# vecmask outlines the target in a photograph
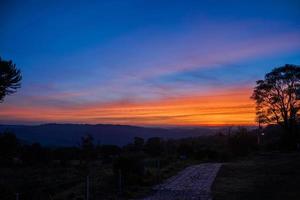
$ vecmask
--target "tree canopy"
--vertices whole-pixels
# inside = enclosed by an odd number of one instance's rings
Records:
[[[5,96],[8,95],[12,94],[16,92],[19,87],[20,89],[21,84],[21,80],[22,78],[20,70],[16,68],[16,65],[11,61],[5,61],[0,58],[0,102],[2,102],[3,101]]]
[[[256,104],[256,109],[257,121],[262,124],[277,124],[281,125],[285,129],[291,131],[295,125],[297,121],[297,113],[300,107],[299,100],[297,97],[297,91],[299,91],[300,85],[300,66],[289,64],[276,68],[274,68],[271,72],[266,74],[264,80],[258,80],[255,87],[251,98],[255,100]]]

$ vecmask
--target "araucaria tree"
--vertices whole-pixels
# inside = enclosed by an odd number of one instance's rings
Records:
[[[300,83],[300,66],[288,64],[284,66],[273,69],[270,73],[266,73],[264,80],[258,80],[255,87],[251,98],[255,100],[256,104],[256,109],[257,121],[262,124],[278,124],[284,128],[287,136],[291,139],[296,139],[297,114],[300,108],[300,100],[299,95]]]
[[[20,70],[16,68],[15,64],[12,63],[12,61],[5,61],[0,58],[0,102],[2,102],[3,101],[5,96],[8,95],[15,93],[18,88],[20,88],[21,84],[21,80],[22,78]]]

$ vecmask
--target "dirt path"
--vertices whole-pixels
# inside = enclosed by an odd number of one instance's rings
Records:
[[[210,194],[211,192],[210,190],[216,176],[221,166],[221,163],[206,163],[204,164],[196,165],[188,167],[176,175],[168,179],[162,184],[155,187],[154,188],[155,191],[153,195],[145,198],[142,200],[210,200],[211,198]]]

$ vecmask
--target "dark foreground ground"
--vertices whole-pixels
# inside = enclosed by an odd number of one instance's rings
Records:
[[[270,199],[281,200],[300,200],[300,153],[261,153],[254,156],[250,156],[233,162],[224,163],[219,172],[212,189],[213,196],[215,200],[266,200]],[[58,200],[66,199],[75,200],[81,200],[85,199],[86,186],[84,172],[76,167],[72,166],[43,166],[28,167],[22,166],[9,168],[0,167],[0,199],[12,200],[16,199],[15,192],[20,192],[20,198],[25,200],[29,199]],[[102,199],[117,199],[117,189],[113,182],[113,174],[111,165],[97,165],[96,162],[92,168],[90,180],[90,186],[91,200]],[[197,164],[197,163],[184,161],[186,162],[174,162],[161,169],[162,180],[174,175],[179,171],[187,166]],[[126,189],[126,196],[122,199],[128,199],[145,196],[149,193],[152,184],[155,184],[155,180],[145,186],[135,186]],[[148,167],[148,172],[155,172],[155,168]]]
[[[84,200],[86,193],[86,177],[83,169],[76,165],[60,166],[62,165],[50,165],[28,166],[2,167],[0,165],[0,200],[16,200],[16,193],[19,193],[19,200]],[[91,167],[89,180],[90,200],[110,200],[140,198],[148,195],[151,191],[152,185],[157,185],[156,168],[152,166],[147,166],[146,170],[149,174],[143,181],[143,185],[135,185],[124,188],[122,198],[118,194],[118,187],[114,182],[113,168],[111,164],[99,164],[95,162]],[[186,167],[195,164],[195,162],[185,161],[178,161],[161,168],[161,180],[164,180],[176,174]]]
[[[215,200],[270,200],[268,199],[277,200],[300,200],[300,153],[264,153],[238,161],[230,163],[225,163],[220,170],[213,187],[213,195]]]

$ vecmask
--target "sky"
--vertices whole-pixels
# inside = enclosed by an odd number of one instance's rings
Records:
[[[250,1],[184,0],[140,0],[74,1],[54,0],[50,1],[2,0],[0,8],[0,57],[5,60],[12,60],[22,72],[22,87],[14,94],[5,98],[4,102],[0,104],[0,124],[30,124],[53,123],[126,124],[148,126],[188,126],[255,125],[255,104],[250,98],[256,80],[262,79],[266,73],[276,67],[286,64],[300,64],[300,2],[296,0],[254,0]]]

